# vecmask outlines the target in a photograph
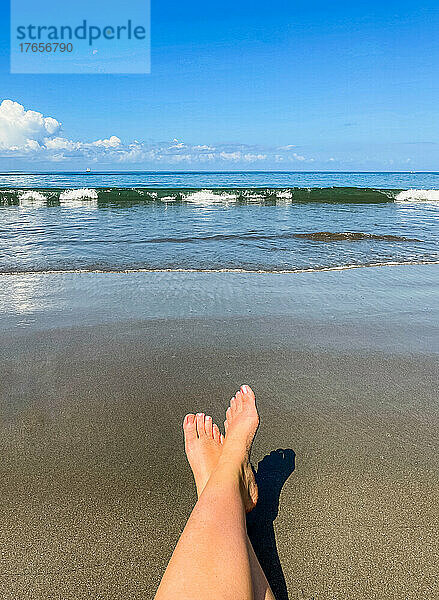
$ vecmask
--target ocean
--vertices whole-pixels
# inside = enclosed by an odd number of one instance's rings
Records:
[[[0,173],[0,273],[99,271],[239,271],[286,272],[342,269],[385,264],[418,264],[439,262],[438,227],[439,203],[439,173],[221,172],[142,172],[76,173]]]

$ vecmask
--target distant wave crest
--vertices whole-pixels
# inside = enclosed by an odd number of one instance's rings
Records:
[[[98,199],[98,192],[94,189],[84,188],[79,189],[69,189],[61,192],[58,199],[62,202],[64,200],[85,200],[89,199],[93,200]]]
[[[439,202],[439,190],[435,190],[415,189],[410,189],[408,190],[402,191],[396,195],[395,200],[397,202]]]
[[[46,188],[24,189],[10,188],[0,189],[0,205],[47,206],[63,205],[73,207],[78,206],[104,204],[122,205],[155,203],[168,204],[177,203],[197,206],[246,204],[277,205],[308,203],[370,204],[398,202],[439,202],[439,190],[409,189],[411,190],[362,188],[355,187],[295,188],[209,188],[121,188],[86,188],[76,189]]]
[[[37,190],[31,190],[22,192],[18,196],[18,200],[20,205],[24,206],[29,205],[33,205],[31,206],[37,205],[44,206],[47,202],[47,198],[44,194]]]
[[[376,203],[393,202],[401,190],[384,190],[368,188],[340,187],[316,188],[253,188],[215,188],[211,189],[181,188],[94,188],[69,189],[53,188],[19,189],[13,188],[0,189],[0,205],[27,205],[36,204],[80,206],[84,202],[121,205],[155,203],[169,204],[176,203],[198,206],[243,204],[280,205],[296,203]]]

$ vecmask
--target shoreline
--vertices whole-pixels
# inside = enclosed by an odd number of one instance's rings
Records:
[[[0,276],[13,275],[44,275],[67,274],[103,274],[156,273],[228,273],[285,275],[290,274],[315,273],[341,271],[364,268],[372,268],[396,266],[410,266],[433,265],[439,264],[439,260],[432,260],[430,261],[400,261],[382,262],[367,264],[351,264],[336,266],[298,269],[284,270],[248,270],[240,268],[209,269],[195,268],[149,268],[103,269],[60,269],[33,271],[0,271]]]

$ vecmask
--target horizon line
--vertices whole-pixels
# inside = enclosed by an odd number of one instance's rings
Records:
[[[296,173],[302,173],[351,174],[435,174],[439,175],[439,171],[430,171],[426,170],[412,171],[369,171],[353,170],[351,171],[343,170],[252,170],[149,170],[125,170],[91,171],[81,170],[25,171],[0,171],[0,175],[35,175],[58,174],[85,175],[124,174],[130,174],[137,173],[141,174],[148,173],[177,174],[198,174],[202,173],[211,174],[232,174],[255,173]]]

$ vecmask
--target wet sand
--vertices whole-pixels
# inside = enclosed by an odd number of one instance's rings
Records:
[[[373,329],[373,320],[358,316],[342,324],[339,319],[274,315],[119,320],[63,328],[52,307],[53,327],[39,321],[37,328],[4,327],[0,336],[1,377],[0,382],[0,495],[1,599],[151,599],[196,497],[194,487],[183,451],[181,424],[185,412],[204,410],[222,424],[228,399],[241,383],[250,383],[257,392],[262,423],[253,452],[254,464],[260,463],[261,504],[249,521],[250,532],[279,600],[294,599],[316,600],[429,599],[439,596],[439,487],[438,468],[437,329],[432,324],[433,301],[426,319],[403,302],[393,320],[383,319]]]

